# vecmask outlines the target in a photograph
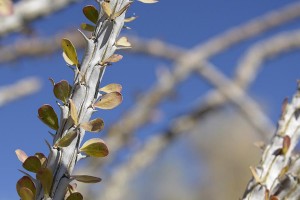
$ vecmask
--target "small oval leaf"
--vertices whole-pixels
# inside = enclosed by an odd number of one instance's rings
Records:
[[[121,103],[123,99],[121,93],[117,92],[113,92],[106,94],[102,96],[102,97],[99,101],[94,104],[95,107],[102,109],[112,109],[116,107]]]
[[[137,16],[132,16],[134,17],[131,17],[124,19],[124,22],[127,23],[131,22],[137,19]]]
[[[102,10],[103,10],[108,17],[110,17],[112,15],[112,11],[109,3],[104,1],[101,5]]]
[[[78,125],[78,114],[77,109],[73,101],[72,100],[72,99],[69,100],[70,106],[70,115],[73,121],[76,126]]]
[[[21,200],[34,200],[35,197],[34,196],[31,190],[25,187],[21,187],[19,191],[19,195],[21,198]]]
[[[95,26],[89,24],[83,23],[81,25],[81,29],[85,30],[86,31],[93,32],[95,30]]]
[[[41,163],[39,159],[35,156],[29,156],[25,161],[22,166],[25,167],[23,168],[31,172],[37,173],[38,171],[41,167]]]
[[[93,132],[100,132],[104,127],[104,123],[102,119],[98,118],[96,119],[95,119],[85,123],[83,123],[79,126],[82,128],[86,131]]]
[[[72,193],[71,196],[70,194],[66,200],[83,200],[83,198],[82,194],[78,193],[80,192],[74,192],[76,193]]]
[[[58,130],[58,119],[56,114],[54,110],[50,105],[46,104],[44,105],[38,109],[38,115],[39,119],[51,128],[51,129]]]
[[[113,55],[103,61],[102,63],[106,64],[107,63],[114,63],[119,61],[124,57],[121,55],[117,54],[113,54]]]
[[[42,166],[42,167],[46,165],[47,163],[47,157],[42,153],[35,153],[35,155],[33,155],[39,159]]]
[[[32,180],[27,176],[24,176],[20,179],[19,179],[16,185],[16,188],[19,195],[21,198],[21,194],[22,195],[20,191],[22,187],[23,188],[26,188],[30,190],[32,193],[34,197],[36,194],[36,188]]]
[[[109,152],[107,147],[103,140],[102,140],[98,138],[93,138],[95,139],[91,139],[87,141],[86,141],[80,149],[81,152],[83,152],[88,155],[94,157],[103,157],[107,156]]]
[[[20,149],[16,149],[18,150],[15,150],[15,152],[19,160],[23,163],[24,163],[24,162],[28,157],[26,153]]]
[[[53,91],[56,98],[60,100],[64,103],[66,104],[69,97],[70,96],[71,88],[69,84],[66,80],[63,80],[59,82],[54,85]]]
[[[41,183],[43,190],[44,188],[44,193],[46,197],[48,197],[50,193],[51,188],[53,179],[52,171],[50,169],[46,168],[42,168],[37,172],[36,177]]]
[[[65,55],[71,62],[67,64],[74,65],[78,66],[78,64],[79,64],[76,50],[73,44],[69,40],[64,38],[61,43],[63,51],[65,54]]]
[[[91,5],[87,5],[89,6],[85,6],[83,9],[83,12],[87,19],[94,23],[95,24],[97,24],[98,19],[99,15],[99,13],[97,9],[93,6]]]
[[[101,181],[101,178],[96,177],[87,175],[75,175],[70,177],[73,178],[78,181],[80,182],[87,183],[97,183]]]
[[[119,92],[119,94],[122,90],[122,85],[114,83],[110,84],[109,84],[99,89],[99,91],[107,93],[115,92]]]
[[[129,42],[128,41],[127,37],[122,37],[116,42],[116,46],[127,47],[131,47],[131,43]]]
[[[60,147],[60,148],[69,146],[72,142],[77,136],[77,132],[76,131],[72,131],[68,133],[59,140],[58,140],[54,146],[55,147]]]

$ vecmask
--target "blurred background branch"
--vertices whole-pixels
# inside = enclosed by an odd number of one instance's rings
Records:
[[[71,4],[79,1],[81,0],[23,0],[18,2],[13,5],[13,14],[5,17],[1,17],[0,22],[0,36],[3,36],[13,32],[21,31],[23,29],[32,21],[40,18],[40,17],[52,14],[57,11],[58,11],[67,7]]]
[[[20,99],[27,96],[37,92],[41,89],[41,82],[38,78],[34,77],[30,77],[28,78],[22,79],[13,84],[5,86],[1,86],[0,89],[0,107],[1,107],[7,104]]]
[[[102,184],[90,189],[90,185],[79,185],[81,191],[85,190],[88,199],[122,199],[194,200],[203,199],[240,199],[251,174],[248,166],[257,164],[261,152],[252,145],[259,140],[258,146],[262,147],[271,137],[275,127],[270,114],[266,114],[266,108],[251,90],[259,75],[263,76],[262,69],[268,62],[300,50],[300,34],[299,29],[280,31],[288,23],[300,19],[300,2],[295,2],[277,10],[272,11],[238,26],[224,31],[211,39],[197,40],[198,45],[193,48],[189,45],[178,44],[175,40],[169,40],[159,36],[153,36],[161,39],[143,39],[137,34],[126,35],[132,45],[133,49],[121,51],[137,59],[147,59],[156,61],[147,68],[146,75],[134,70],[134,76],[126,74],[124,84],[132,80],[136,86],[141,76],[144,80],[156,69],[156,79],[146,85],[137,97],[133,96],[131,104],[126,102],[130,95],[126,93],[125,105],[118,118],[106,126],[106,138],[110,151],[110,156],[104,160],[92,160],[77,170],[100,175],[103,180]],[[62,30],[49,37],[34,35],[25,39],[19,39],[14,42],[4,43],[0,49],[0,66],[18,62],[22,59],[34,58],[38,60],[47,55],[61,51],[61,38],[69,38],[80,52],[83,53],[84,41],[76,29]],[[0,19],[2,25],[1,36],[22,30],[32,21],[63,9],[80,0],[67,0],[53,1],[41,0],[23,0],[15,3],[15,12],[12,16]],[[21,81],[15,86],[0,90],[0,106],[29,92],[27,82]],[[231,54],[238,63],[227,63],[216,61],[216,57]],[[37,92],[40,85],[37,79],[33,79],[31,87]],[[173,110],[172,114],[164,116],[167,109]],[[184,87],[185,83],[192,80],[192,86]],[[10,91],[5,99],[2,91]],[[47,61],[51,67],[58,63],[51,63],[52,59]],[[279,88],[267,89],[268,94]],[[189,102],[184,98],[188,95],[192,96]],[[297,165],[299,158],[295,157],[293,162]],[[33,66],[37,71],[46,69]],[[31,2],[35,7],[26,8]],[[208,88],[203,91],[203,84]],[[238,51],[234,48],[242,46]],[[235,54],[227,53],[234,50]],[[290,94],[284,90],[285,95]],[[13,68],[1,68],[5,70]],[[124,74],[118,78],[123,78]]]

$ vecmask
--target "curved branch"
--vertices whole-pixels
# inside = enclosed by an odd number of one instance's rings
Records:
[[[14,13],[11,15],[5,17],[1,17],[0,22],[0,36],[3,36],[11,32],[14,32],[22,30],[26,24],[27,23],[31,21],[35,20],[42,16],[45,16],[62,9],[73,3],[80,1],[78,0],[28,0],[24,1],[21,1],[15,4],[14,5]]]

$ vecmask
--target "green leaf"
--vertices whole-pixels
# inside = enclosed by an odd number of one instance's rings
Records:
[[[122,89],[122,86],[120,84],[112,83],[113,84],[109,84],[99,89],[101,92],[109,93],[114,92],[118,92],[120,93]]]
[[[23,163],[24,163],[24,162],[28,157],[26,153],[20,149],[16,149],[18,150],[15,150],[15,152],[19,160]]]
[[[97,183],[101,181],[101,178],[96,177],[87,175],[74,175],[70,177],[73,178],[78,181],[80,182],[87,183]]]
[[[87,19],[94,23],[95,24],[96,24],[98,20],[99,14],[98,10],[93,6],[91,5],[87,5],[89,6],[85,6],[83,9],[83,12]]]
[[[36,177],[41,183],[43,190],[44,188],[44,193],[46,197],[49,197],[50,192],[52,184],[53,178],[52,171],[50,169],[46,168],[42,168],[37,172]]]
[[[80,149],[81,152],[83,152],[88,155],[94,157],[103,157],[107,156],[109,152],[107,147],[103,140],[102,140],[98,138],[93,138],[95,139],[91,139],[87,141],[86,141]]]
[[[104,127],[104,123],[102,119],[98,118],[93,120],[92,120],[88,122],[84,123],[81,124],[80,127],[87,131],[92,132],[97,132],[101,131]]]
[[[66,200],[83,200],[83,198],[82,194],[78,193],[80,192],[74,192],[76,193],[72,193],[71,196],[70,194]]]
[[[81,29],[85,30],[86,31],[93,32],[95,30],[95,26],[89,24],[83,23],[81,25]]]
[[[67,63],[69,64],[78,66],[79,64],[79,63],[76,50],[73,44],[69,40],[64,38],[63,40],[62,38],[62,43],[61,43],[63,51],[65,55],[69,60]]]
[[[102,109],[112,109],[116,107],[121,103],[123,98],[122,97],[121,93],[117,92],[112,92],[107,94],[106,94],[102,96],[102,97],[99,101],[94,104],[95,107]]]
[[[38,171],[41,167],[41,163],[39,159],[35,156],[31,156],[29,157],[28,157],[25,161],[22,166],[23,166],[23,168],[31,172],[37,173]]]
[[[31,190],[25,187],[21,187],[19,191],[19,195],[21,198],[21,200],[34,200],[35,196],[33,194]]]
[[[59,82],[54,85],[53,91],[56,98],[60,100],[64,103],[66,104],[70,95],[71,91],[71,88],[69,84],[66,80],[63,80]]]
[[[72,142],[77,136],[77,132],[75,131],[71,131],[68,133],[59,140],[58,140],[54,146],[55,147],[60,147],[60,148],[69,146]]]
[[[19,195],[21,198],[22,193],[20,192],[21,188],[25,188],[29,189],[32,193],[34,197],[36,194],[36,189],[34,184],[32,180],[27,176],[24,176],[20,179],[19,179],[16,185],[16,188]]]
[[[56,114],[54,110],[50,105],[46,104],[41,107],[40,107],[38,111],[39,119],[42,121],[51,128],[55,130],[58,130],[59,126],[58,125],[58,119]]]

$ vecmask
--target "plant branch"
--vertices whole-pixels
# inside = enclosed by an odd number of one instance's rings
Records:
[[[11,15],[4,17],[1,18],[0,23],[0,36],[3,36],[9,33],[19,31],[23,29],[28,22],[35,20],[41,17],[41,16],[45,16],[55,12],[64,8],[71,4],[80,1],[78,0],[27,0],[25,1],[21,1],[15,4],[14,5],[14,13]]]
[[[39,79],[35,77],[31,77],[20,80],[12,85],[10,85],[0,87],[0,107],[1,107],[7,104],[20,99],[24,97],[32,94],[35,93],[40,90],[41,86],[41,83]]]

